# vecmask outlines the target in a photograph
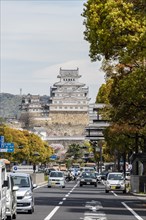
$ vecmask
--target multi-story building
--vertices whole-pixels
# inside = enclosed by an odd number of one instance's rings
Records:
[[[89,104],[89,100],[90,100],[88,96],[89,92],[89,88],[83,83],[79,82],[79,78],[81,78],[81,75],[79,75],[79,69],[61,69],[60,67],[60,71],[58,76],[59,80],[58,82],[54,83],[53,87],[50,88],[50,98],[42,102],[40,95],[32,95],[28,94],[28,95],[22,97],[22,101],[20,109],[21,109],[21,118],[26,119],[26,116],[30,115],[34,125],[35,126],[39,124],[39,122],[41,126],[43,122],[48,125],[48,130],[50,125],[51,125],[50,131],[51,135],[56,135],[58,136],[61,131],[61,135],[65,134],[70,136],[79,134],[80,136],[84,131],[84,127],[89,123],[88,108]],[[63,128],[64,133],[62,134],[60,126],[64,125],[64,130]],[[56,128],[56,124],[59,126]],[[67,128],[69,124],[70,128]],[[73,132],[71,131],[73,128]],[[66,129],[65,127],[66,124]]]
[[[50,106],[49,115],[54,123],[67,124],[69,123],[74,124],[87,124],[88,122],[88,114],[89,98],[88,96],[89,90],[85,85],[84,83],[79,82],[79,77],[80,79],[81,75],[79,75],[79,70],[78,68],[73,70],[65,70],[60,68],[60,71],[58,76],[56,77],[60,79],[60,80],[53,85],[50,90],[51,103]]]
[[[88,96],[89,89],[87,87],[86,88],[84,83],[79,82],[79,77],[80,79],[81,75],[79,75],[79,70],[78,68],[74,70],[65,70],[60,68],[60,72],[58,76],[56,77],[60,79],[60,81],[55,83],[51,89],[50,95],[51,97],[52,102],[50,105],[50,111],[60,111],[60,112],[65,111],[72,112],[70,111],[81,112],[87,112],[88,110],[89,99]]]

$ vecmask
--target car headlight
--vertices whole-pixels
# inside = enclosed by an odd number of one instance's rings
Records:
[[[96,182],[96,179],[92,179],[92,182]]]
[[[32,196],[32,192],[31,191],[27,191],[24,196]]]
[[[125,185],[124,182],[119,183],[122,185],[120,186],[124,186]]]

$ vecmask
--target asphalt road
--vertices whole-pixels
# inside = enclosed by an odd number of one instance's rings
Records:
[[[139,198],[130,194],[123,194],[122,192],[110,193],[106,194],[104,188],[104,184],[98,184],[97,188],[93,186],[87,186],[79,187],[77,183],[73,182],[67,183],[65,188],[48,188],[45,186],[38,188],[34,190],[35,202],[35,211],[33,214],[21,213],[17,213],[17,220],[137,220],[135,219],[142,220],[146,220],[146,199]]]

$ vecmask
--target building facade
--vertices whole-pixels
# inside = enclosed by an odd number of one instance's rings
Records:
[[[50,97],[44,102],[41,101],[41,97],[38,95],[32,95],[28,94],[28,95],[22,97],[22,102],[20,107],[21,113],[21,119],[27,116],[31,117],[31,121],[33,121],[34,126],[42,125],[46,124],[52,135],[59,135],[59,132],[63,135],[63,134],[71,136],[71,135],[79,133],[79,136],[83,134],[84,128],[89,122],[88,110],[89,106],[89,88],[85,86],[85,84],[80,82],[81,75],[79,73],[79,69],[62,69],[61,67],[59,73],[57,77],[59,81],[55,83],[50,89]],[[61,132],[62,128],[62,125],[64,125],[64,133]],[[71,131],[73,128],[74,132]]]
[[[71,124],[87,124],[88,122],[88,112],[89,100],[88,93],[89,95],[89,90],[85,85],[84,83],[79,82],[79,77],[80,79],[81,75],[79,75],[79,70],[78,68],[73,70],[65,70],[60,68],[60,71],[58,76],[59,80],[60,81],[56,82],[50,90],[51,103],[50,104],[49,115],[52,120],[53,123],[66,124],[70,123]]]

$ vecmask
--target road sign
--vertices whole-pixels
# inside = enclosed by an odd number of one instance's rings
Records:
[[[0,136],[0,148],[2,148],[4,144],[4,136]]]
[[[10,153],[14,152],[14,143],[4,143],[2,148],[0,148],[0,152],[6,152]]]
[[[57,159],[57,155],[54,155],[50,156],[50,159],[53,160]]]

